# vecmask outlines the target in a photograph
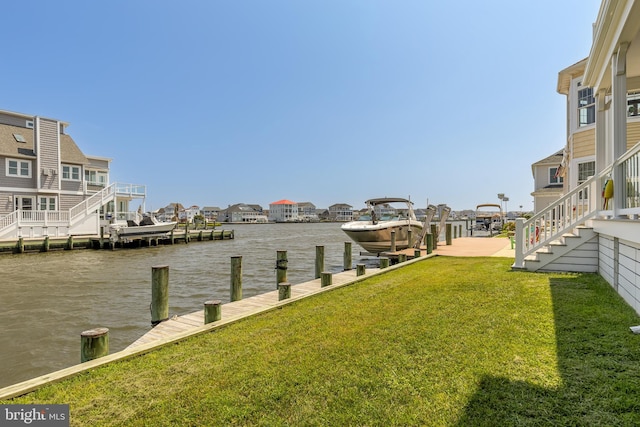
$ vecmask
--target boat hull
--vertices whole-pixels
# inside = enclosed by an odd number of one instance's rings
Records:
[[[391,250],[391,232],[395,230],[395,245],[397,250],[413,247],[419,238],[421,234],[423,227],[422,223],[415,221],[394,221],[390,223],[385,223],[381,222],[374,224],[370,221],[355,221],[343,225],[341,228],[343,232],[369,253],[377,254]],[[411,242],[408,241],[408,230],[411,229]]]

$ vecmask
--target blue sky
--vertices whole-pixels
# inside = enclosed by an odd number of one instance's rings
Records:
[[[365,199],[376,197],[411,197],[418,207],[445,202],[455,210],[474,209],[478,203],[498,203],[497,193],[509,196],[508,210],[533,210],[531,164],[563,148],[565,141],[565,98],[556,92],[558,72],[588,55],[600,0],[484,1],[275,0],[217,1],[39,1],[3,4],[3,65],[0,71],[1,109],[69,121],[68,132],[86,154],[112,158],[111,181],[147,185],[146,209],[157,209],[173,201],[189,205],[225,207],[236,203],[259,204],[266,208],[276,200],[310,201],[320,208],[343,202],[362,209]]]

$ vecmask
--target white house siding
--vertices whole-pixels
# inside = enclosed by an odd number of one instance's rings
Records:
[[[640,262],[637,260],[640,255],[640,245],[623,239],[615,239],[611,236],[606,236],[601,234],[600,239],[599,252],[600,256],[599,267],[599,273],[621,296],[636,312],[640,314]],[[617,259],[617,272],[616,269],[616,257]]]
[[[60,200],[59,204],[60,202],[59,210],[64,211],[68,210],[75,206],[84,200],[84,197],[81,195],[64,195],[64,197],[61,196]]]
[[[38,125],[39,142],[37,148],[39,165],[35,164],[32,167],[39,169],[34,169],[34,174],[40,174],[41,178],[40,188],[50,190],[58,190],[59,156],[60,151],[59,146],[59,126],[57,121],[39,118]],[[42,174],[43,169],[56,171],[55,180],[53,173],[48,176]]]

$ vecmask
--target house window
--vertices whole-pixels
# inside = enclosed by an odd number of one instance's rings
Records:
[[[627,97],[628,109],[628,117],[640,116],[640,94],[639,90],[634,92],[629,92]]]
[[[7,176],[27,178],[31,178],[31,161],[20,160],[14,159],[6,159],[6,174]]]
[[[56,209],[56,198],[54,197],[40,197],[39,208],[41,210],[46,210],[55,211]]]
[[[595,123],[595,100],[593,94],[593,88],[587,88],[578,89],[578,123],[580,127]],[[582,84],[578,84],[579,88]]]
[[[595,175],[595,161],[589,161],[591,162],[578,163],[578,184],[580,184],[587,180],[588,177]]]
[[[107,175],[106,173],[93,170],[85,170],[85,180],[88,184],[92,185],[101,186],[105,187],[107,180]]]
[[[78,166],[64,165],[62,167],[62,179],[65,180],[80,181],[80,167]]]
[[[558,175],[558,167],[553,167],[549,168],[549,184],[558,184],[563,183],[563,177]]]

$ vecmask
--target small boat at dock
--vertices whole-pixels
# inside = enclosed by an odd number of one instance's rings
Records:
[[[174,221],[168,222],[159,222],[154,216],[145,216],[138,222],[131,220],[124,222],[117,222],[109,226],[110,240],[113,242],[128,242],[133,240],[151,238],[159,238],[169,235],[178,223]]]
[[[411,200],[401,198],[374,198],[366,201],[368,214],[360,216],[359,220],[346,223],[341,226],[342,231],[369,253],[376,254],[391,250],[392,246],[392,231],[395,231],[395,248],[399,250],[414,247],[423,234],[424,223],[416,219]],[[395,203],[404,204],[404,209],[396,209],[389,206]],[[411,233],[411,241],[409,241],[409,229]]]

